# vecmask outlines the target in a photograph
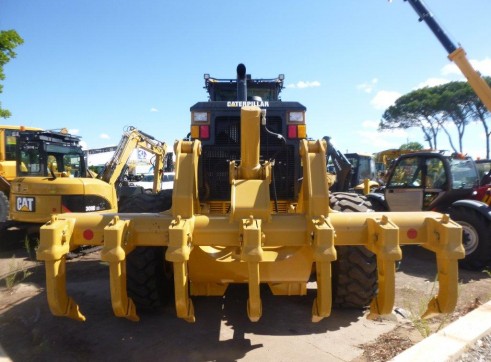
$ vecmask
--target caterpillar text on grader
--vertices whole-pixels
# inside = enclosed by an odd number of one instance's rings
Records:
[[[306,285],[313,273],[317,284],[317,294],[312,307],[312,321],[316,322],[330,315],[332,306],[363,307],[370,304],[371,316],[391,313],[394,301],[395,281],[395,262],[402,258],[400,244],[418,244],[436,253],[440,290],[429,304],[425,316],[452,311],[457,301],[458,260],[464,256],[461,240],[461,228],[446,215],[433,212],[370,212],[364,196],[348,193],[330,194],[326,166],[326,141],[306,138],[305,107],[297,102],[280,101],[279,95],[283,85],[283,75],[273,79],[252,79],[243,64],[238,65],[236,79],[216,79],[205,74],[205,85],[210,101],[196,103],[191,109],[191,138],[175,142],[175,177],[171,209],[161,213],[76,213],[55,215],[42,229],[37,257],[45,262],[48,304],[54,315],[86,320],[76,302],[66,294],[66,253],[80,245],[102,245],[101,259],[109,263],[111,297],[114,315],[135,321],[139,319],[135,308],[158,306],[173,291],[177,316],[189,322],[196,321],[191,296],[221,296],[231,283],[246,283],[248,287],[247,313],[251,321],[259,320],[263,312],[259,285],[266,282],[274,295],[306,295]]]

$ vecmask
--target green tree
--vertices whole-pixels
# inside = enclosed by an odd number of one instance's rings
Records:
[[[474,101],[468,105],[471,116],[473,121],[481,123],[483,127],[485,133],[486,143],[486,158],[489,159],[490,157],[490,148],[491,128],[489,124],[487,123],[491,114],[491,110],[487,109],[486,107],[473,91],[471,91],[469,86],[469,90],[473,93],[472,94]],[[485,80],[491,88],[491,77],[483,77],[484,81]]]
[[[413,127],[420,127],[430,148],[437,149],[437,135],[441,130],[445,133],[454,152],[464,153],[463,141],[466,128],[470,122],[480,122],[484,129],[486,137],[486,159],[490,154],[490,148],[491,128],[488,123],[490,112],[479,99],[467,82],[451,82],[439,86],[422,88],[411,92],[399,98],[396,103],[385,111],[379,126],[379,130],[394,129],[405,129]],[[448,126],[453,125],[457,131],[458,142],[454,142]],[[487,82],[491,85],[491,78],[485,78]]]
[[[385,111],[379,124],[379,130],[404,129],[415,127],[419,127],[422,131],[431,149],[437,149],[437,136],[443,122],[443,113],[438,111],[438,105],[440,101],[440,97],[430,88],[423,88],[411,92],[402,96],[396,100],[395,105],[391,106]]]
[[[3,81],[5,78],[4,70],[4,65],[8,63],[12,59],[16,57],[16,53],[14,51],[15,47],[16,47],[24,42],[23,40],[15,30],[8,30],[6,31],[0,31],[0,81]],[[0,118],[6,118],[10,117],[11,113],[7,110],[2,108],[0,102]],[[0,84],[0,93],[2,93],[4,85]]]
[[[470,113],[469,105],[476,101],[476,97],[467,82],[452,82],[431,88],[438,96],[440,98],[435,111],[442,112],[443,115],[440,126],[447,136],[449,141],[449,143],[454,152],[463,152],[463,139],[466,127],[469,123],[472,117]],[[447,127],[448,122],[454,125],[457,131],[458,137],[458,147],[455,146],[451,135]]]
[[[402,150],[412,150],[416,151],[418,150],[422,150],[424,147],[421,143],[417,142],[408,142],[402,145],[401,145],[399,149]]]

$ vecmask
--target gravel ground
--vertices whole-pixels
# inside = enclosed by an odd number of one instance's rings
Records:
[[[464,353],[456,362],[478,362],[491,361],[491,334],[486,336],[479,340]]]

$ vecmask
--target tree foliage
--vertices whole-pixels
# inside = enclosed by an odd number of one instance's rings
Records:
[[[395,103],[385,111],[379,125],[379,130],[402,129],[417,127],[421,129],[431,149],[438,149],[437,137],[441,130],[445,133],[454,152],[464,153],[463,140],[466,128],[470,122],[481,122],[486,135],[486,157],[489,159],[491,130],[487,123],[490,113],[474,92],[467,82],[452,82],[433,87],[427,87],[413,91],[400,97]],[[454,126],[457,131],[457,141],[455,142],[449,130],[450,125]],[[491,78],[484,79],[491,85]]]
[[[14,50],[17,46],[22,44],[23,40],[15,30],[8,30],[6,31],[0,31],[0,81],[3,81],[5,78],[4,69],[4,65],[8,63],[12,59],[16,57]],[[7,110],[2,108],[0,102],[0,118],[7,118],[12,114]],[[0,93],[2,93],[4,85],[0,84]]]
[[[417,142],[408,142],[402,145],[401,145],[399,149],[402,150],[413,150],[417,151],[418,150],[422,150],[424,147],[421,143]]]
[[[431,149],[437,149],[437,138],[440,128],[442,114],[434,111],[438,108],[438,103],[439,99],[435,93],[431,88],[423,88],[409,93],[400,97],[396,100],[395,105],[389,107],[384,113],[381,121],[379,125],[379,130],[408,129],[408,128],[417,127],[421,129]]]

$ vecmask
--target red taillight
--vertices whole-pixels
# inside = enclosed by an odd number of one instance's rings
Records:
[[[201,125],[200,128],[200,139],[209,139],[209,126],[207,125]]]
[[[288,137],[289,139],[293,139],[297,138],[297,126],[295,125],[288,125]]]

